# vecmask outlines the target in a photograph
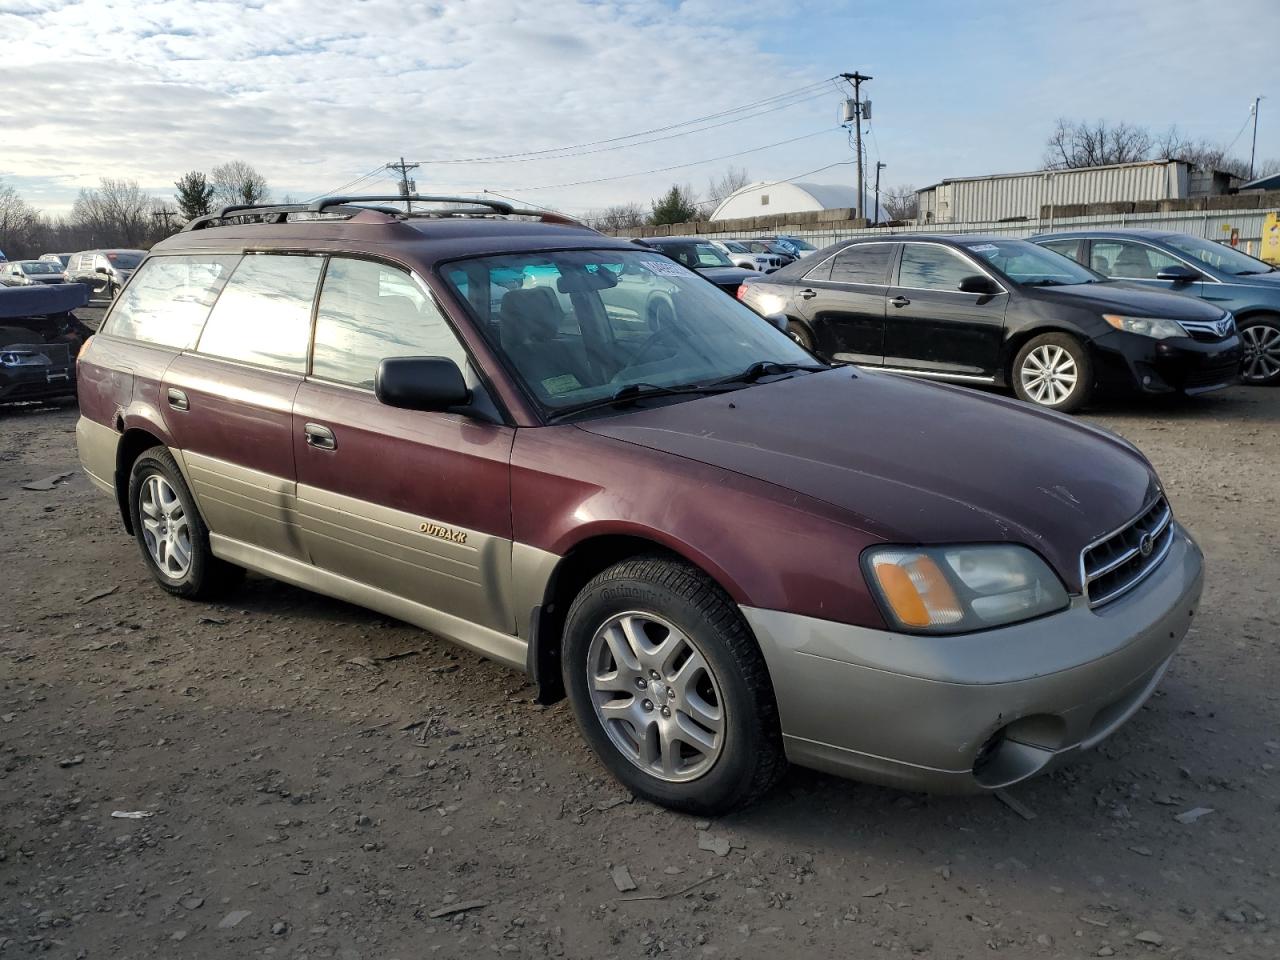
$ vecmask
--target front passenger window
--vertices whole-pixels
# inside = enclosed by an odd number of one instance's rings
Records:
[[[979,269],[945,247],[937,244],[909,243],[904,245],[899,273],[899,286],[906,288],[958,291],[961,280],[980,273]]]
[[[409,356],[442,356],[453,360],[464,370],[468,357],[439,309],[404,270],[377,262],[347,258],[332,258],[327,269],[318,306],[311,372],[313,377],[369,389],[374,386],[377,367],[382,359]]]

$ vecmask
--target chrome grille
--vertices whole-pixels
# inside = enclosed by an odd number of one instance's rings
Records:
[[[1090,606],[1095,608],[1119,598],[1143,580],[1163,561],[1173,543],[1174,533],[1171,510],[1165,497],[1161,495],[1134,520],[1120,530],[1085,548],[1081,555],[1082,583]]]
[[[1234,331],[1234,318],[1230,313],[1218,320],[1212,321],[1199,321],[1185,320],[1179,322],[1187,331],[1193,339],[1205,341],[1221,340]]]

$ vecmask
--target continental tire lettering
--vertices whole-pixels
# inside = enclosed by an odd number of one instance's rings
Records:
[[[636,587],[608,587],[601,591],[601,598],[610,600],[617,599],[647,599],[653,596],[652,592]]]
[[[422,522],[419,528],[422,533],[444,540],[464,545],[467,541],[467,533],[434,523]]]

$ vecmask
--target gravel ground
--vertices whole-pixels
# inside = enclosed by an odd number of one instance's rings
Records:
[[[1280,392],[1239,388],[1196,401],[1106,408],[1090,416],[1135,441],[1161,470],[1177,514],[1202,542],[1211,568],[1202,611],[1160,691],[1124,730],[1073,765],[1012,791],[1033,820],[992,797],[950,798],[904,794],[795,770],[756,808],[709,823],[632,801],[585,749],[565,704],[540,708],[523,677],[372,613],[253,576],[225,605],[185,603],[155,589],[107,501],[77,471],[49,491],[24,490],[23,484],[76,468],[73,406],[0,410],[0,956],[373,958],[468,957],[988,957],[1172,956],[1273,958],[1280,954],[1280,776],[1280,688],[1276,656]]]

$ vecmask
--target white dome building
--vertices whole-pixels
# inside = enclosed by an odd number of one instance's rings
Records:
[[[722,200],[711,215],[711,221],[856,207],[857,190],[852,185],[822,184],[807,182],[757,182],[741,188]],[[864,207],[869,218],[874,202],[873,195],[868,195]],[[887,220],[882,207],[880,220]]]

